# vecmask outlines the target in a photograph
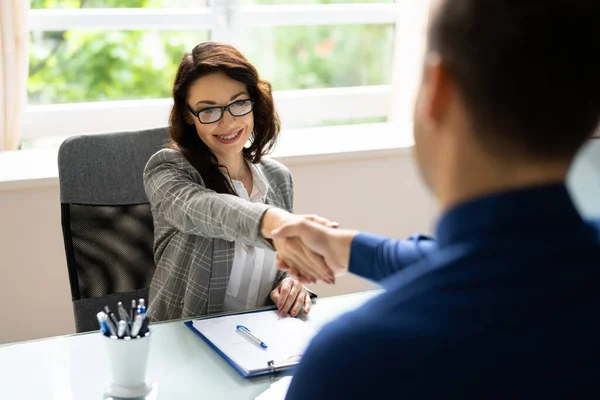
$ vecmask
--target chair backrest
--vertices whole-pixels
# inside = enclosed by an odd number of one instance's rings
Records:
[[[153,222],[150,207],[143,186],[143,170],[151,155],[163,147],[167,140],[167,128],[159,128],[146,131],[74,136],[64,141],[58,152],[58,161],[62,227],[77,333],[98,329],[96,314],[107,305],[114,311],[119,300],[125,305],[130,305],[132,299],[148,298],[148,290],[155,268],[153,257]]]

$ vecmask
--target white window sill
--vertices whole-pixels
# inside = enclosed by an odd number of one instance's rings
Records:
[[[413,144],[412,135],[406,124],[378,123],[374,124],[347,125],[284,130],[274,151],[271,156],[287,165],[356,159],[387,157],[409,152]],[[0,153],[0,191],[4,191],[54,186],[58,185],[57,148],[35,149]]]

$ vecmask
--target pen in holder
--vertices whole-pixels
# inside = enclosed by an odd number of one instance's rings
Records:
[[[125,316],[132,316],[121,311],[123,307],[119,304],[121,319],[117,318],[115,314],[106,307],[104,312],[99,312],[97,316],[108,360],[110,382],[106,388],[105,393],[111,397],[122,398],[136,398],[148,396],[152,390],[152,386],[146,382],[146,371],[151,333],[145,311],[143,299],[139,299],[141,306],[136,309],[132,319]]]

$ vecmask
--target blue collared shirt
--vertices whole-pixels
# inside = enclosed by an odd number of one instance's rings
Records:
[[[380,282],[387,291],[360,308],[325,327],[307,349],[288,392],[288,399],[363,398],[511,398],[594,398],[600,395],[600,245],[600,224],[584,222],[576,210],[564,185],[552,185],[491,195],[457,206],[442,216],[436,227],[437,241],[418,235],[405,242],[362,233],[353,240],[349,271]]]

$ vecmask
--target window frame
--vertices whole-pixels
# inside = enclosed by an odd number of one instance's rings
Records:
[[[136,9],[125,8],[43,9],[31,9],[28,16],[30,32],[77,29],[166,30],[209,30],[210,39],[238,45],[242,27],[261,27],[360,24],[394,24],[396,31],[407,4],[420,0],[398,0],[393,3],[365,4],[285,5],[240,5],[240,0],[214,0],[207,7],[189,8],[158,8]],[[21,138],[63,137],[84,133],[99,133],[143,129],[166,125],[172,99],[110,101],[81,103],[38,105],[27,105]],[[284,125],[300,123],[318,124],[325,121],[383,117],[393,119],[393,105],[398,103],[398,97],[404,97],[393,85],[389,85],[279,91],[274,92],[275,102]],[[394,60],[398,59],[398,46],[394,44]],[[396,32],[395,41],[401,36]],[[410,99],[399,102],[407,103]]]

